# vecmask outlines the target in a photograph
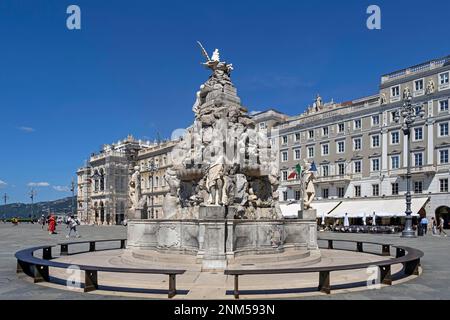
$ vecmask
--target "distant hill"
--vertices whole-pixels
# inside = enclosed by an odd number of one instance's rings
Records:
[[[72,212],[72,197],[68,197],[62,199],[51,201],[35,203],[34,205],[21,203],[14,203],[0,206],[0,218],[9,218],[16,217],[27,218],[31,216],[33,211],[34,216],[38,218],[43,214],[47,215],[50,207],[50,212],[57,214],[66,214]],[[74,198],[74,202],[75,209],[77,202],[75,196]]]

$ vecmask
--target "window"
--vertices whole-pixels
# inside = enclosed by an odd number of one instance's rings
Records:
[[[400,157],[397,155],[391,157],[391,169],[399,169],[400,165]]]
[[[361,161],[359,160],[357,161],[355,161],[354,164],[354,173],[361,173],[361,166],[362,168]]]
[[[422,106],[418,105],[414,107],[415,111],[415,115],[417,116],[420,116],[420,112],[422,111]]]
[[[419,91],[423,90],[424,86],[424,84],[423,79],[419,79],[421,80],[416,80],[414,83],[414,89],[415,91]]]
[[[372,148],[376,148],[380,146],[380,136],[378,135],[373,135],[371,136],[372,144]]]
[[[262,129],[266,129],[266,123],[265,122],[261,122],[259,125],[259,128]]]
[[[390,112],[391,118],[391,122],[395,122],[395,118],[397,114],[397,111],[392,111]]]
[[[399,97],[400,95],[400,86],[394,86],[396,87],[392,87],[391,90],[391,97]]]
[[[393,183],[391,184],[392,190],[392,195],[398,195],[399,193],[399,187],[398,183]]]
[[[339,133],[343,133],[345,130],[345,128],[344,123],[339,123],[338,126],[338,131]]]
[[[288,137],[287,136],[283,136],[282,138],[282,142],[283,144],[287,144],[288,142]]]
[[[421,80],[416,80],[414,83],[414,87],[415,91],[419,91],[423,90],[424,86],[424,84],[423,79],[419,79]]]
[[[300,160],[301,156],[301,150],[299,149],[295,149],[294,152],[294,159],[296,160]]]
[[[287,171],[283,171],[282,174],[282,179],[283,181],[287,181],[288,179],[288,172]]]
[[[283,191],[283,201],[287,201],[288,197],[288,195],[287,191]]]
[[[313,158],[314,156],[314,147],[312,146],[310,147],[308,147],[308,156],[309,158]]]
[[[391,132],[391,144],[399,144],[399,131],[393,131],[395,132]]]
[[[440,150],[439,153],[439,163],[442,164],[448,164],[449,162],[449,150],[447,149],[443,150]]]
[[[361,129],[362,125],[361,119],[358,119],[354,120],[354,129]]]
[[[322,131],[323,135],[324,136],[328,136],[329,132],[329,128],[327,127],[323,127]]]
[[[309,140],[310,139],[314,138],[314,130],[309,130],[308,133]]]
[[[361,138],[355,138],[354,141],[354,149],[355,151],[360,150],[361,150]]]
[[[324,199],[328,199],[329,197],[329,190],[328,188],[324,188],[323,190],[322,188],[322,196]]]
[[[345,173],[345,167],[344,163],[339,163],[338,166],[338,171],[339,175],[344,175]]]
[[[345,143],[344,141],[341,141],[337,142],[337,147],[338,145],[337,152],[340,153],[344,153],[345,151]]]
[[[327,165],[323,165],[322,168],[323,176],[325,177],[329,176],[329,166]]]
[[[445,72],[447,73],[443,73],[439,75],[439,83],[440,85],[444,85],[449,83],[449,72]]]
[[[414,141],[418,141],[423,140],[423,128],[421,127],[417,128],[414,128]]]
[[[300,141],[300,133],[295,133],[295,140],[296,142]]]
[[[439,136],[441,137],[450,135],[449,134],[449,126],[448,122],[446,123],[440,123],[439,126]]]
[[[447,192],[449,191],[448,186],[448,179],[446,178],[447,179],[442,179],[438,180],[440,181],[440,192]]]
[[[355,197],[361,197],[361,186],[357,185],[359,186],[354,186]]]
[[[422,166],[423,164],[423,153],[419,152],[421,153],[415,153],[414,156],[414,163],[416,167]]]
[[[372,126],[374,126],[379,125],[380,121],[380,116],[378,115],[373,115],[372,118]]]
[[[373,184],[372,187],[372,195],[375,196],[379,196],[379,184]]]
[[[294,195],[296,201],[299,201],[301,197],[301,194],[300,190],[295,190]]]
[[[449,110],[448,106],[449,106],[448,100],[441,100],[443,101],[439,101],[439,111],[442,112],[447,111]]]
[[[282,154],[282,162],[287,162],[288,160],[288,153],[287,151],[283,151]]]
[[[423,182],[421,181],[415,181],[414,184],[414,193],[422,193],[423,191]]]
[[[338,187],[337,190],[338,198],[344,198],[345,194],[345,188],[343,187]]]
[[[329,154],[329,144],[323,144],[322,147],[322,155],[324,156]]]
[[[379,171],[380,169],[380,159],[378,158],[374,158],[376,159],[372,159],[372,171]]]

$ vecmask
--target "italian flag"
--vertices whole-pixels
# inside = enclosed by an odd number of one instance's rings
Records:
[[[302,168],[300,164],[297,164],[294,171],[290,173],[290,176],[289,174],[288,179],[293,179],[297,177],[297,176],[301,176]]]

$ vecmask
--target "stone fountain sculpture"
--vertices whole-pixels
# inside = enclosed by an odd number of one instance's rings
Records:
[[[230,77],[233,66],[220,60],[219,49],[215,50],[211,58],[200,43],[203,54],[207,60],[204,64],[212,73],[208,80],[199,88],[193,108],[195,115],[195,121],[179,144],[172,152],[173,169],[167,172],[165,178],[170,187],[171,191],[164,201],[163,210],[165,218],[191,219],[199,217],[201,207],[208,206],[228,207],[228,217],[247,219],[255,217],[259,219],[274,219],[281,218],[281,212],[277,206],[279,178],[277,155],[272,149],[266,134],[256,131],[254,123],[241,103]]]
[[[278,201],[279,172],[278,163],[278,152],[272,148],[266,132],[255,130],[255,124],[244,107],[231,80],[232,64],[222,61],[217,48],[210,58],[203,46],[199,42],[203,55],[207,59],[203,64],[211,73],[207,81],[201,85],[192,109],[195,115],[194,123],[188,128],[184,136],[170,154],[172,165],[166,172],[165,179],[170,189],[163,202],[163,219],[133,220],[128,222],[128,248],[176,252],[184,254],[194,254],[202,265],[203,270],[223,270],[229,260],[239,255],[268,253],[275,254],[288,249],[299,250],[317,250],[316,219],[310,214],[307,218],[283,219]],[[145,201],[139,197],[138,184],[138,169],[131,178],[130,191],[132,209],[139,210]]]

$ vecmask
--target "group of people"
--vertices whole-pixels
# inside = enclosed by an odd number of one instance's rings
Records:
[[[73,233],[78,239],[80,236],[77,230],[77,226],[80,225],[80,221],[72,214],[67,217],[65,221],[66,225],[69,230],[67,236],[66,234],[66,238],[69,238],[72,234]],[[49,235],[56,234],[56,229],[57,219],[51,212],[47,218],[43,215],[41,217],[40,222],[42,226],[42,229],[44,229],[46,224],[48,224],[48,228],[47,229],[49,233]]]
[[[433,235],[437,235],[437,234],[439,230],[439,235],[443,235],[447,238],[447,234],[444,229],[444,225],[445,221],[441,215],[438,220],[433,217],[432,216],[431,221],[430,223],[425,215],[420,221],[419,226],[422,230],[424,235],[428,234],[427,233],[427,230],[430,229]]]

